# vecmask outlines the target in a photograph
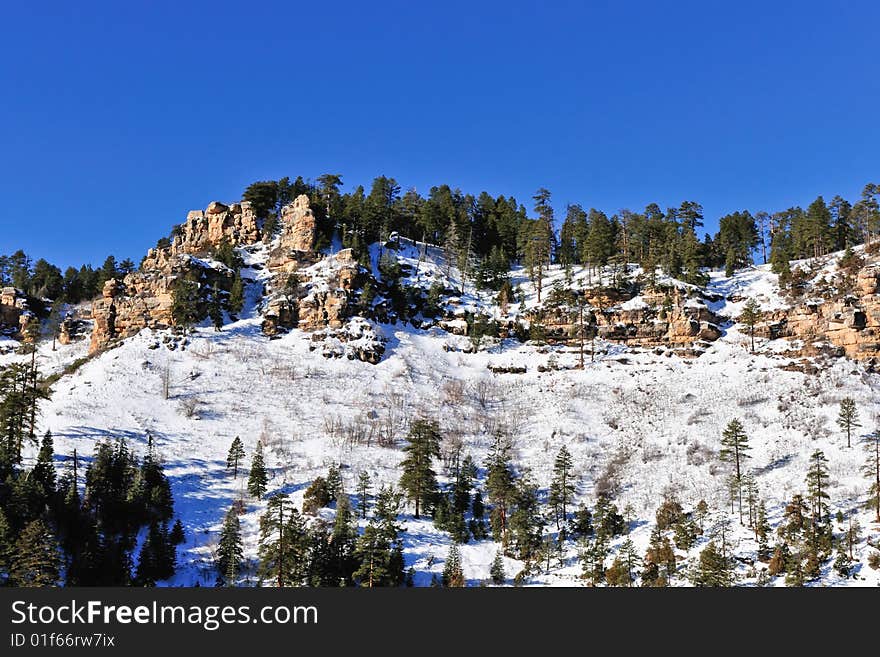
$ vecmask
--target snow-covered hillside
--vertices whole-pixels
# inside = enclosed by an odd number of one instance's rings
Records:
[[[460,439],[479,465],[483,463],[496,428],[502,424],[514,437],[517,468],[530,471],[546,500],[554,458],[564,444],[574,456],[578,501],[595,504],[597,481],[612,485],[640,555],[647,547],[657,507],[671,494],[689,511],[703,498],[712,510],[709,526],[730,519],[740,584],[756,583],[754,536],[731,511],[725,477],[729,468],[718,459],[722,430],[731,419],[740,418],[753,446],[747,467],[754,475],[774,526],[794,493],[804,492],[809,456],[818,447],[829,460],[831,511],[856,512],[864,529],[856,551],[856,577],[844,580],[827,564],[818,585],[877,586],[880,572],[867,567],[868,541],[880,541],[880,527],[871,523],[873,513],[864,509],[869,482],[859,473],[865,454],[856,446],[848,449],[835,420],[841,398],[852,397],[859,407],[864,432],[873,431],[880,378],[857,363],[843,358],[825,362],[817,375],[794,370],[785,352],[788,343],[760,341],[757,355],[749,353],[746,336],[731,323],[699,358],[686,359],[662,350],[636,350],[600,343],[596,359],[575,370],[576,350],[503,340],[475,353],[465,353],[468,340],[436,328],[421,330],[405,324],[376,326],[388,343],[384,358],[376,365],[343,358],[325,358],[311,349],[311,335],[295,330],[270,341],[260,332],[257,283],[241,320],[227,323],[219,333],[206,326],[197,328],[182,348],[168,349],[161,333],[145,331],[88,361],[56,382],[51,400],[44,405],[41,430],[51,429],[61,469],[73,451],[89,457],[97,440],[124,435],[139,453],[144,451],[147,431],[153,436],[173,486],[175,510],[188,532],[172,585],[213,584],[215,577],[211,555],[225,511],[242,494],[245,480],[226,471],[226,455],[233,437],[240,436],[249,455],[260,438],[265,442],[271,475],[269,492],[287,491],[298,505],[308,484],[335,462],[341,464],[346,490],[353,494],[358,473],[366,469],[377,483],[399,481],[400,447],[411,417],[437,417],[447,440]],[[723,316],[737,317],[742,303],[727,298],[756,297],[766,310],[784,305],[768,267],[754,267],[727,278],[715,271],[707,290],[719,298],[712,310]],[[416,570],[416,585],[426,585],[441,569],[452,540],[426,520],[405,515],[405,558]],[[440,252],[423,259],[418,246],[409,244],[397,255],[414,270],[407,273],[410,282],[429,287],[433,280],[455,288],[455,271],[446,272]],[[486,580],[498,546],[489,539],[461,546],[464,573],[471,585]],[[528,585],[581,585],[576,546],[572,545],[561,562],[525,580]],[[51,374],[87,355],[86,341],[52,348],[41,345],[37,359],[44,374]],[[265,505],[249,500],[243,520],[248,558],[256,558],[258,518]],[[490,297],[466,286],[455,305],[498,312]],[[685,571],[713,534],[709,528],[688,553],[678,550],[682,575],[672,583],[686,585]],[[522,272],[513,273],[531,306],[535,293]],[[489,367],[525,367],[525,374],[494,374]],[[523,565],[507,558],[505,571],[512,577]],[[390,446],[363,436],[392,436]],[[544,286],[565,275],[555,267]],[[22,356],[0,355],[2,365]],[[170,381],[168,398],[163,394],[164,380]],[[259,252],[247,264],[259,265]]]

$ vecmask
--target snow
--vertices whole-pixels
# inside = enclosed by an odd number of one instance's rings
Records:
[[[630,522],[630,536],[641,555],[647,546],[657,506],[672,491],[688,511],[704,498],[714,512],[709,525],[731,519],[734,553],[754,558],[754,537],[730,512],[718,450],[723,427],[734,417],[742,420],[753,448],[748,466],[756,478],[772,524],[779,521],[785,501],[804,490],[809,454],[821,448],[829,459],[831,513],[856,511],[863,529],[857,577],[845,581],[827,567],[817,585],[880,586],[880,573],[865,566],[869,539],[880,540],[880,530],[863,507],[868,486],[859,471],[864,459],[860,448],[848,449],[834,421],[841,398],[854,397],[866,432],[878,411],[878,376],[848,359],[828,361],[816,376],[782,369],[791,362],[785,341],[759,341],[758,354],[749,354],[745,336],[732,326],[698,358],[688,359],[596,341],[597,359],[578,371],[576,350],[500,341],[474,354],[448,349],[450,342],[468,342],[437,328],[425,331],[402,325],[374,325],[359,319],[359,331],[375,330],[387,340],[387,352],[377,366],[349,359],[325,358],[310,349],[312,335],[296,330],[270,341],[260,333],[259,303],[266,247],[243,251],[250,284],[243,317],[217,332],[206,326],[195,329],[184,349],[156,348],[163,334],[146,331],[91,359],[59,380],[43,410],[41,430],[52,430],[59,467],[66,469],[73,450],[89,459],[96,441],[123,436],[142,454],[148,430],[152,434],[173,486],[176,513],[186,528],[187,541],[179,550],[179,570],[170,585],[214,584],[211,554],[225,510],[242,494],[245,478],[233,479],[224,466],[232,438],[241,437],[249,457],[260,437],[265,441],[271,493],[285,491],[300,505],[305,488],[333,463],[341,463],[346,491],[353,493],[359,471],[368,470],[375,484],[397,483],[407,419],[422,414],[438,418],[445,435],[459,437],[478,464],[483,464],[495,430],[502,423],[514,438],[517,468],[532,473],[546,499],[554,458],[563,444],[572,452],[578,481],[577,500],[595,504],[595,481],[609,476],[618,483],[617,505]],[[722,316],[736,318],[746,297],[756,297],[764,310],[786,307],[770,269],[760,265],[728,277],[713,271],[707,291],[719,298],[708,305]],[[429,585],[432,574],[440,574],[451,540],[427,519],[414,520],[408,508],[403,517],[406,562],[416,570],[416,585]],[[408,282],[428,288],[434,280],[460,289],[454,268],[447,274],[441,251],[433,247],[419,265],[421,245],[403,240],[397,258],[410,267]],[[498,546],[488,540],[461,546],[464,571],[470,585],[486,580]],[[87,354],[87,340],[63,346],[41,345],[37,360],[44,374],[56,373]],[[582,585],[576,547],[570,547],[561,565],[526,580],[529,585],[566,586]],[[256,558],[258,518],[265,504],[249,500],[242,522],[248,559]],[[501,313],[488,296],[465,284],[460,307]],[[513,274],[530,307],[537,303],[535,289],[520,269]],[[595,285],[608,273],[574,271],[574,280]],[[685,563],[694,560],[707,541],[704,536],[688,554],[676,551]],[[489,367],[525,366],[524,374],[493,374]],[[384,447],[374,436],[391,429],[396,444]],[[524,564],[504,558],[509,582]],[[561,268],[552,268],[543,289],[566,276]],[[172,373],[169,398],[161,394],[164,370]],[[0,350],[0,366],[25,357]],[[743,585],[756,582],[742,564],[738,574]],[[373,436],[369,445],[351,440],[360,430]],[[327,258],[313,266],[315,275],[332,264]],[[539,372],[553,360],[560,370]],[[370,250],[375,271],[380,248]]]

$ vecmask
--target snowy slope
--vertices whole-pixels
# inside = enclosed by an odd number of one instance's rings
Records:
[[[102,354],[60,379],[44,409],[41,429],[53,431],[60,468],[74,450],[90,457],[96,440],[122,435],[143,452],[147,430],[153,435],[173,485],[176,512],[187,530],[187,541],[179,551],[180,570],[170,585],[214,584],[211,553],[224,512],[242,493],[244,478],[233,479],[224,466],[231,439],[240,436],[249,455],[262,436],[271,470],[270,492],[285,491],[299,504],[306,486],[332,463],[342,463],[345,486],[351,494],[359,471],[369,470],[375,482],[396,482],[407,418],[423,414],[438,418],[446,435],[460,437],[479,464],[485,459],[496,424],[504,423],[514,434],[518,468],[530,471],[546,496],[555,454],[563,444],[572,452],[578,477],[578,498],[594,505],[596,480],[612,477],[620,491],[615,501],[631,523],[631,537],[643,555],[657,508],[666,493],[674,492],[687,511],[704,498],[719,520],[729,509],[724,467],[717,459],[722,429],[731,418],[741,419],[753,445],[749,465],[775,525],[786,501],[804,490],[809,455],[819,447],[829,459],[831,511],[858,509],[864,532],[856,557],[861,559],[857,579],[843,580],[829,568],[820,584],[874,586],[880,584],[880,573],[865,566],[869,540],[880,540],[880,532],[863,506],[868,485],[858,471],[864,459],[860,448],[848,449],[833,420],[844,395],[856,399],[866,432],[878,410],[876,390],[880,379],[849,360],[835,360],[815,376],[781,369],[790,362],[774,345],[762,344],[757,355],[748,354],[743,335],[732,326],[696,360],[611,346],[583,370],[537,371],[552,358],[559,366],[574,365],[576,354],[563,348],[548,349],[507,341],[475,354],[447,350],[450,342],[466,342],[439,329],[424,331],[400,325],[380,325],[389,348],[378,366],[348,359],[327,359],[309,350],[310,336],[297,329],[273,341],[261,335],[255,284],[242,319],[217,332],[207,327],[197,329],[184,350],[161,347],[160,336],[147,331]],[[428,521],[404,516],[406,560],[417,569],[416,584],[427,584],[440,571],[451,540]],[[709,290],[724,296],[756,296],[765,308],[779,307],[775,276],[763,266],[727,278],[713,272]],[[462,546],[464,572],[472,585],[486,579],[497,547],[491,540]],[[85,355],[88,344],[81,342],[52,350],[42,345],[38,357],[43,373],[51,373]],[[548,573],[531,578],[528,584],[581,585],[575,548]],[[256,557],[256,528],[263,505],[250,501],[243,521],[249,558]],[[734,544],[737,555],[753,558],[756,546],[751,533],[732,515]],[[346,437],[361,431],[383,432],[391,429],[398,446],[354,444]],[[420,264],[419,282],[447,279],[440,253]],[[488,299],[466,287],[460,303],[488,306]],[[735,318],[740,301],[718,301],[717,312]],[[526,374],[493,374],[487,366],[526,366]],[[398,254],[414,266],[419,260],[419,247],[411,244]],[[168,400],[162,394],[162,377],[167,370],[172,380]],[[505,569],[511,578],[523,566],[508,558]],[[741,584],[755,582],[744,563],[740,568]],[[252,275],[259,278],[260,254],[251,255]],[[705,537],[685,556],[692,560],[706,543]],[[0,365],[22,357],[9,354],[0,357]],[[532,304],[531,283],[520,282]],[[564,275],[554,268],[551,278]]]

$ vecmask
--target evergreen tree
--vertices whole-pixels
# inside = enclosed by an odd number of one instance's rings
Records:
[[[527,477],[521,477],[517,482],[514,500],[516,505],[509,517],[509,528],[512,550],[514,555],[521,560],[530,560],[540,548],[543,525],[538,498],[538,487]]]
[[[392,488],[383,486],[379,491],[376,500],[374,516],[357,542],[354,553],[354,558],[358,565],[352,577],[363,587],[400,586],[405,580],[403,553],[399,536],[401,529],[396,520],[401,505],[401,495]]]
[[[243,558],[243,549],[240,524],[237,511],[234,506],[227,511],[218,541],[215,561],[218,573],[217,579],[218,585],[235,586],[240,571]]]
[[[846,432],[847,438],[847,448],[851,447],[851,435],[852,429],[861,426],[856,405],[855,400],[849,397],[847,397],[841,400],[837,424]]]
[[[350,586],[353,582],[352,575],[357,566],[354,554],[358,535],[350,500],[347,494],[342,494],[338,501],[330,543],[330,555],[331,571],[327,584],[341,583]]]
[[[301,516],[286,494],[281,493],[270,497],[265,512],[260,520],[259,555],[260,562],[258,570],[259,581],[272,581],[279,587],[304,585],[307,573],[309,550],[309,536]]]
[[[449,550],[442,575],[442,584],[446,587],[464,587],[466,584],[461,563],[460,551],[457,544],[453,543]]]
[[[171,315],[175,325],[180,327],[185,333],[203,317],[200,311],[200,290],[198,282],[190,280],[184,276],[180,276],[174,282],[172,289],[172,296]]]
[[[594,540],[585,540],[579,556],[582,566],[582,577],[595,585],[606,581],[606,574],[605,561],[609,552],[607,540],[603,535],[597,534]]]
[[[333,463],[329,466],[326,481],[328,497],[328,504],[336,501],[343,491],[343,487],[339,464]]]
[[[768,539],[770,534],[771,528],[767,520],[765,504],[762,499],[759,503],[757,509],[757,516],[755,526],[755,533],[758,543],[757,556],[760,561],[768,561],[771,556]]]
[[[264,462],[262,441],[258,441],[254,453],[248,479],[247,488],[249,494],[256,499],[261,499],[268,487],[268,474]]]
[[[486,487],[489,501],[492,505],[490,520],[494,539],[506,547],[508,539],[508,522],[510,510],[514,502],[516,490],[516,479],[511,462],[510,452],[511,448],[508,438],[500,433],[496,435],[488,457]]]
[[[221,331],[223,324],[223,314],[222,301],[218,285],[215,283],[212,288],[208,303],[208,315],[216,332]]]
[[[42,440],[36,463],[29,476],[33,478],[40,488],[45,503],[51,502],[55,496],[56,492],[56,473],[54,465],[54,458],[53,439],[51,431],[47,431]]]
[[[557,531],[560,527],[560,518],[564,526],[567,520],[567,507],[575,492],[575,485],[572,474],[573,462],[571,454],[563,444],[554,462],[553,478],[550,485],[549,502],[554,509]]]
[[[867,455],[867,459],[862,471],[868,479],[872,481],[869,491],[869,498],[868,507],[875,509],[875,521],[880,523],[880,430],[877,430],[865,437],[864,442]]]
[[[691,575],[691,582],[698,587],[728,587],[733,585],[735,577],[730,559],[723,554],[716,546],[714,541],[710,541],[708,545],[701,551],[698,562]]]
[[[137,496],[144,509],[144,522],[156,522],[165,523],[173,517],[173,500],[170,483],[165,474],[161,461],[154,452],[152,437],[148,433],[148,449],[144,456],[136,484]]]
[[[497,551],[490,568],[490,576],[493,583],[498,586],[502,585],[506,581],[506,577],[502,555],[500,551]]]
[[[14,534],[5,514],[4,510],[0,507],[0,587],[9,583],[11,576],[11,571],[15,556]]]
[[[366,519],[367,515],[369,498],[370,494],[371,480],[368,472],[364,470],[359,473],[357,485],[358,510],[362,519]]]
[[[525,264],[536,287],[537,299],[540,304],[544,273],[551,263],[554,238],[553,227],[553,209],[550,203],[550,192],[544,188],[540,188],[533,197],[535,201],[535,211],[539,217],[530,223],[526,232],[523,250],[525,257]]]
[[[239,272],[236,272],[232,282],[228,299],[228,309],[231,316],[236,317],[241,313],[244,305],[244,282]]]
[[[156,582],[167,579],[174,575],[175,565],[175,550],[169,538],[167,527],[154,520],[150,524],[146,539],[142,546],[137,564],[135,580],[140,586],[155,586]]]
[[[233,469],[234,479],[237,479],[237,473],[240,460],[244,458],[246,454],[242,442],[237,435],[233,440],[230,447],[227,458],[227,469]]]
[[[742,509],[742,462],[749,457],[748,452],[750,448],[748,442],[748,438],[739,419],[733,419],[728,424],[723,433],[721,445],[720,457],[722,461],[734,463],[735,479],[737,487],[740,519],[741,523],[743,518]]]
[[[175,546],[183,544],[186,540],[185,530],[181,521],[178,517],[175,522],[169,535],[170,543]]]
[[[754,353],[755,349],[754,344],[754,330],[756,325],[761,321],[762,315],[758,304],[753,297],[747,300],[739,317],[739,321],[747,327],[749,332],[751,352]]]
[[[19,587],[50,587],[57,586],[59,582],[60,561],[59,550],[55,537],[46,522],[41,519],[37,519],[27,524],[21,532],[16,543],[10,577],[13,584]]]
[[[823,513],[830,520],[828,508],[825,500],[829,499],[827,491],[829,484],[829,476],[827,466],[827,460],[823,452],[817,448],[810,457],[810,467],[806,479],[807,488],[812,509],[812,516],[814,520],[814,524],[821,523],[823,519]]]
[[[440,457],[440,443],[441,439],[439,425],[436,421],[420,419],[413,422],[407,439],[408,443],[404,450],[406,456],[401,465],[403,472],[399,483],[409,500],[415,504],[415,518],[420,518],[420,510],[428,510],[433,506],[437,490],[436,476],[432,466],[432,459]]]
[[[581,504],[575,513],[575,517],[571,529],[572,537],[578,539],[582,539],[592,535],[594,530],[593,527],[593,519],[591,511],[585,504]]]

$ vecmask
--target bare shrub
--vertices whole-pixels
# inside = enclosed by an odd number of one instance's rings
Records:
[[[686,456],[687,464],[695,466],[700,466],[712,460],[714,456],[714,452],[709,447],[699,442],[695,441],[687,445],[686,452]]]
[[[201,404],[200,400],[196,396],[193,395],[182,398],[180,402],[180,408],[185,417],[192,418],[197,415],[197,411]]]
[[[442,390],[444,397],[444,401],[448,404],[454,406],[459,406],[464,403],[465,395],[465,387],[463,381],[456,379],[447,381],[443,386]]]
[[[490,404],[493,400],[495,395],[495,384],[488,379],[479,379],[471,385],[470,393],[482,409],[487,409]]]

